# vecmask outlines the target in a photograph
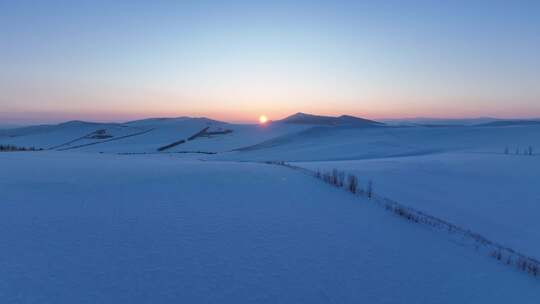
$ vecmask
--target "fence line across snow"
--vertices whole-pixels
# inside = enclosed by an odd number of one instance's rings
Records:
[[[316,178],[336,187],[343,188],[352,194],[361,196],[395,214],[412,222],[430,227],[438,230],[447,232],[454,236],[461,236],[461,240],[470,240],[477,250],[482,250],[492,257],[505,264],[510,266],[514,266],[519,270],[535,277],[540,276],[540,263],[537,259],[522,253],[496,242],[490,240],[480,234],[456,225],[450,222],[428,214],[385,197],[375,194],[371,188],[371,180],[369,183],[369,189],[361,189],[357,184],[352,187],[350,183],[358,180],[356,176],[349,174],[350,179],[345,180],[345,172],[334,170],[323,173],[281,161],[266,161],[265,164],[277,165],[298,171],[302,173]]]

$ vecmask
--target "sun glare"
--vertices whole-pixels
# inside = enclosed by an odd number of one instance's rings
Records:
[[[265,115],[261,115],[259,118],[259,122],[262,124],[265,124],[268,120],[268,119]]]

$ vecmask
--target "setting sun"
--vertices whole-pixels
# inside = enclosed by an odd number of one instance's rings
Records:
[[[259,122],[262,124],[265,124],[268,120],[268,119],[265,115],[261,115],[259,118]]]

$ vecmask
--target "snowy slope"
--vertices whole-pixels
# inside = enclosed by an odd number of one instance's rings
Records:
[[[128,122],[120,124],[108,124],[74,121],[56,125],[48,125],[27,127],[0,132],[0,144],[7,144],[19,146],[34,146],[40,148],[60,150],[76,150],[90,152],[127,153],[152,153],[157,152],[159,148],[183,141],[182,143],[167,148],[166,152],[200,151],[207,152],[226,152],[259,144],[259,143],[288,135],[292,135],[305,130],[322,125],[343,126],[350,126],[366,128],[381,125],[376,122],[350,116],[331,117],[311,115],[300,113],[278,122],[269,123],[264,125],[231,124],[204,118],[181,117],[177,118],[153,118]],[[194,141],[188,139],[207,128],[206,133],[196,137]],[[96,132],[102,132],[107,137],[96,138]]]
[[[32,147],[47,149],[61,149],[107,140],[111,138],[120,137],[145,131],[144,129],[113,123],[97,123],[77,121],[72,121],[56,125],[44,125],[18,128],[4,131],[0,137],[0,144],[9,144],[24,147]]]
[[[287,134],[292,134],[313,127],[305,125],[290,125],[278,123],[262,125],[232,124],[210,120],[205,118],[183,118],[179,119],[154,119],[132,122],[126,125],[152,129],[152,131],[140,136],[81,149],[81,151],[104,152],[156,152],[157,148],[182,140],[186,142],[166,150],[166,152],[196,151],[209,152],[225,152],[252,145]],[[187,140],[192,136],[208,126],[209,135],[204,134],[192,140]]]
[[[500,121],[501,119],[494,118],[490,117],[466,118],[458,119],[451,119],[419,117],[420,118],[398,119],[386,119],[380,120],[387,124],[394,125],[425,126],[470,126],[474,125],[485,124],[493,122]]]
[[[540,258],[540,222],[538,216],[540,209],[540,156],[492,154],[480,153],[445,153],[433,155],[364,160],[298,163],[301,166],[315,170],[330,170],[334,168],[356,174],[364,185],[369,179],[373,181],[377,193],[397,201],[471,229],[515,249]]]
[[[6,303],[281,303],[536,303],[540,295],[537,281],[476,252],[449,241],[440,234],[409,223],[351,195],[293,171],[261,164],[185,161],[171,155],[142,155],[134,156],[50,151],[52,152],[0,153],[0,166],[11,173],[0,176],[1,209],[0,216],[0,301]]]
[[[91,146],[81,148],[80,151],[95,152],[128,153],[155,152],[159,148],[181,140],[185,140],[205,128],[220,128],[226,125],[225,123],[204,118],[171,118],[167,119],[152,119],[136,121],[126,123],[127,126],[150,130],[152,130],[141,135]]]
[[[253,125],[231,124],[204,118],[197,118],[182,117],[178,118],[157,118],[134,121],[121,124],[109,124],[78,122],[70,122],[57,125],[48,125],[28,127],[10,130],[0,133],[0,144],[7,144],[25,147],[34,147],[57,150],[73,150],[89,152],[122,153],[157,153],[158,149],[182,141],[186,141],[163,151],[168,152],[200,151],[207,152],[224,152],[252,145],[287,134],[292,134],[313,127],[309,125],[273,123],[265,125]],[[189,139],[204,130],[204,133],[191,140]]]
[[[224,135],[219,135],[207,137],[202,137],[177,147],[170,151],[198,151],[221,152],[226,152],[251,146],[267,140],[290,134],[294,134],[313,127],[308,125],[292,125],[280,123],[272,123],[265,125],[251,125],[229,124],[226,128],[234,132]]]
[[[221,156],[221,159],[254,160],[322,161],[327,160],[347,160],[403,156],[421,155],[457,151],[502,153],[507,146],[512,153],[516,148],[522,151],[529,146],[540,147],[540,125],[514,125],[505,127],[485,127],[481,126],[463,127],[386,127],[364,128],[330,127],[315,127],[299,133],[289,134],[248,147],[237,153],[232,153]]]

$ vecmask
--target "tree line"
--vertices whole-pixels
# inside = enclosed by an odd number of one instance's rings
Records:
[[[518,155],[522,154],[523,155],[530,155],[532,156],[534,154],[532,145],[527,147],[528,148],[523,149],[523,151],[521,151],[519,147],[515,148],[515,149],[513,152],[513,154]],[[504,154],[509,155],[507,154],[511,154],[510,148],[507,145],[504,150]]]
[[[42,148],[28,147],[20,147],[13,145],[0,145],[0,152],[7,152],[26,151],[39,151],[43,150]]]

